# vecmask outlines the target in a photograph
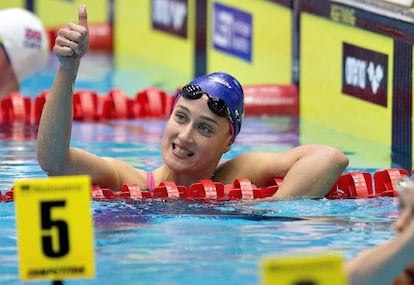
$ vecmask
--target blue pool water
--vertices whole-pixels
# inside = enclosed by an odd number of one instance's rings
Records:
[[[397,215],[397,199],[385,197],[369,199],[343,200],[304,200],[280,202],[220,202],[198,203],[185,201],[147,202],[92,202],[94,224],[96,277],[92,279],[64,281],[68,284],[256,284],[260,282],[259,270],[261,257],[269,255],[275,256],[330,251],[340,251],[346,259],[351,258],[364,249],[386,241],[394,235],[393,223]],[[151,170],[162,163],[160,156],[160,142],[165,120],[136,120],[132,121],[115,121],[108,123],[74,123],[72,144],[100,155],[120,157],[135,166]],[[0,189],[3,193],[11,187],[16,179],[46,177],[37,164],[35,151],[37,130],[35,126],[12,125],[0,127]],[[281,151],[314,139],[300,136],[300,129],[307,123],[292,117],[271,117],[261,118],[247,117],[242,131],[231,151],[224,156],[224,160],[249,150]],[[14,203],[0,203],[0,284],[19,284]],[[318,128],[319,135],[324,132],[351,158],[350,170],[367,170],[371,172],[388,166],[387,160],[362,153],[360,146],[370,142],[358,142],[352,138],[353,144],[345,144],[344,135]],[[80,76],[81,88],[89,88],[106,93],[115,83],[120,71],[114,70],[108,65],[107,71],[102,71],[98,77],[112,79],[104,82],[98,81],[92,76]],[[27,79],[22,91],[31,96],[35,96],[51,84],[53,73],[50,68],[42,71],[39,76],[42,80]],[[137,83],[136,92],[146,84],[145,80]],[[104,57],[92,60],[107,63],[111,60]],[[121,86],[127,90],[133,90],[133,86]],[[51,284],[43,281],[31,284]],[[51,58],[50,66],[55,65]]]

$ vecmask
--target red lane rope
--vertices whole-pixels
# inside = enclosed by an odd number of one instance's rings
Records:
[[[267,198],[273,196],[277,191],[283,180],[279,178],[274,178],[274,184],[263,187],[258,187],[246,178],[240,178],[234,180],[233,184],[225,184],[206,179],[193,184],[188,187],[177,185],[173,182],[169,181],[163,182],[151,191],[145,189],[141,189],[137,184],[126,184],[121,187],[120,191],[115,191],[95,185],[91,188],[92,199],[96,201],[118,201],[120,200],[130,202],[157,199],[165,200],[168,199],[179,199],[195,201],[199,201],[214,200],[219,201],[250,200]],[[342,174],[335,184],[324,198],[331,199],[347,199],[370,198],[385,196],[392,197],[398,197],[399,193],[396,187],[396,182],[403,177],[409,175],[408,171],[404,169],[391,168],[377,171],[373,174],[362,171],[351,172]],[[13,202],[13,189],[2,194],[0,190],[0,202]]]
[[[136,93],[134,98],[129,97],[128,94],[117,88],[110,90],[107,95],[99,95],[97,92],[89,90],[79,90],[73,93],[73,119],[76,121],[95,121],[117,119],[156,118],[167,118],[172,110],[173,96],[162,90],[154,87],[150,87]],[[38,124],[48,95],[50,91],[43,91],[32,100],[30,97],[25,96],[18,92],[11,93],[0,99],[0,123],[10,123],[17,122],[27,124]]]
[[[77,121],[95,121],[117,119],[158,118],[167,118],[171,113],[173,106],[173,100],[174,96],[159,88],[153,87],[149,87],[139,91],[132,97],[119,88],[113,88],[106,94],[99,95],[96,91],[90,90],[78,90],[74,92],[73,99],[73,119]],[[246,116],[255,115],[298,115],[298,99],[297,88],[293,85],[250,85],[244,87],[245,99],[245,112]],[[11,93],[0,99],[0,123],[9,123],[18,122],[26,124],[38,124],[49,91],[45,90],[33,99],[18,92]]]

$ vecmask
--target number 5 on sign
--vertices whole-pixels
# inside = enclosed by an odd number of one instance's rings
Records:
[[[91,208],[91,182],[89,176],[64,176],[41,179],[25,180],[16,181],[14,187],[14,193],[16,213],[17,235],[19,258],[19,272],[21,280],[34,280],[38,279],[59,280],[70,278],[86,278],[94,276],[93,231]]]

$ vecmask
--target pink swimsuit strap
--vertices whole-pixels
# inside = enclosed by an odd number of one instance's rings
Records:
[[[147,189],[150,189],[151,190],[155,188],[155,182],[154,177],[152,172],[147,172],[146,175],[146,185]]]

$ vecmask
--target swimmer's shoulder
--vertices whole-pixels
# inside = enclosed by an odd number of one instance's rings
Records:
[[[105,160],[113,167],[119,178],[120,184],[120,185],[127,184],[137,184],[141,187],[145,187],[146,183],[146,172],[143,170],[138,168],[134,168],[133,166],[122,160],[117,158],[108,157],[104,157]]]
[[[251,159],[254,154],[253,152],[246,152],[236,157],[223,162],[219,164],[214,175],[214,180],[220,182],[227,184],[233,183],[234,179],[242,177],[248,177],[249,172],[248,174],[245,170],[249,167],[245,167],[251,162]]]

